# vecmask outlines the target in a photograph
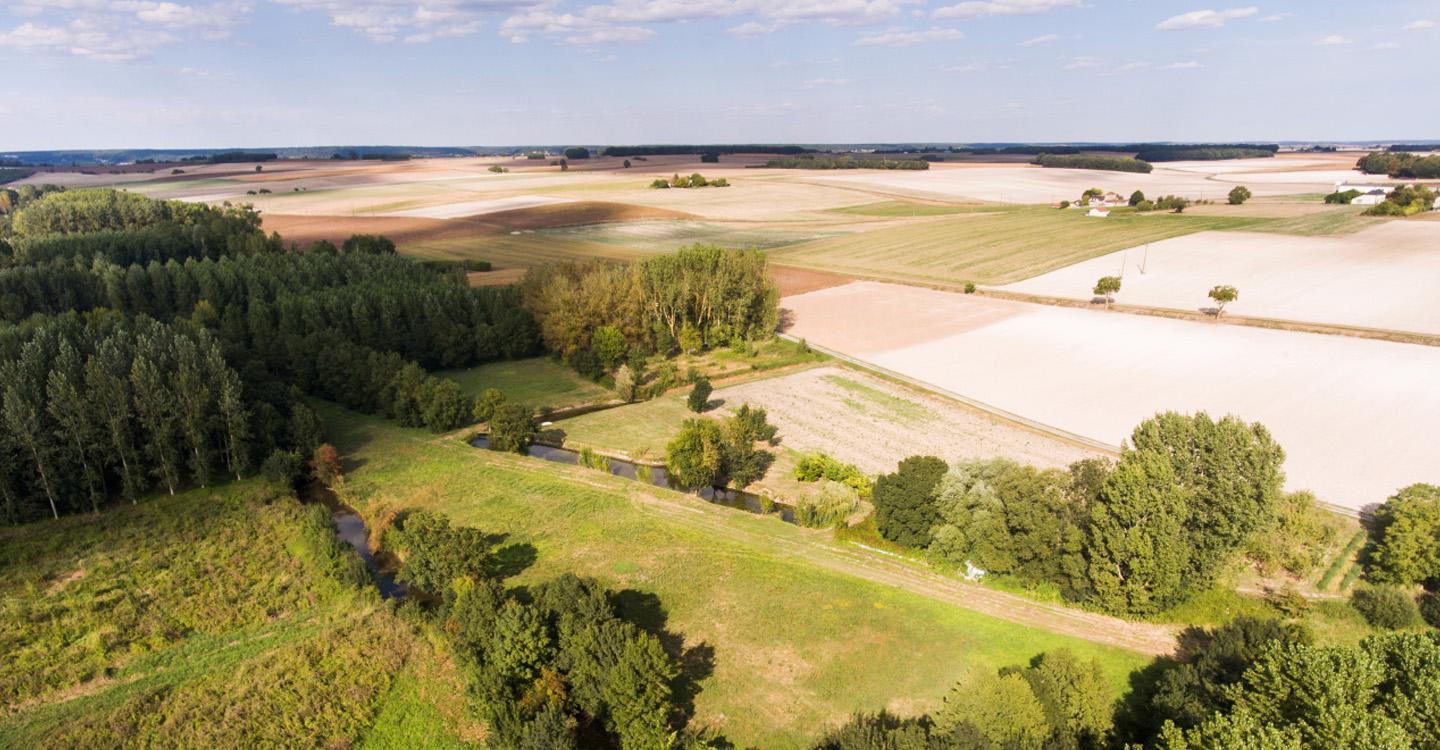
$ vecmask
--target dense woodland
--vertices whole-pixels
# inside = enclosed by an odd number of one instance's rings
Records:
[[[1136,159],[1148,162],[1222,160],[1272,157],[1279,151],[1279,146],[1275,144],[1138,144],[1125,147],[1121,150],[1134,150]]]
[[[1440,179],[1440,156],[1419,156],[1413,153],[1392,151],[1390,152],[1372,152],[1358,160],[1356,168],[1368,174],[1381,174],[1400,179]]]
[[[156,201],[112,190],[20,190],[3,218],[7,254],[0,256],[0,366],[3,371],[3,431],[0,442],[0,516],[10,522],[95,508],[109,498],[210,483],[222,475],[246,476],[265,464],[296,466],[320,441],[321,428],[302,398],[315,395],[410,425],[446,431],[470,422],[473,406],[454,383],[431,376],[426,371],[533,354],[539,345],[534,321],[510,289],[470,289],[461,278],[395,257],[392,243],[357,237],[344,252],[325,242],[299,252],[258,230],[258,217],[248,210]]]

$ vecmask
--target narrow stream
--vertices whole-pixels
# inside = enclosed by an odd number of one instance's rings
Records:
[[[662,466],[646,466],[650,473],[650,481],[654,486],[694,494],[711,503],[761,515],[775,515],[788,523],[794,523],[794,513],[791,507],[747,491],[720,487],[706,487],[696,490],[682,486],[671,477],[667,469]],[[533,443],[526,451],[527,455],[553,462],[574,465],[579,464],[579,452],[568,448]],[[640,480],[640,464],[607,456],[610,474],[633,480]],[[470,444],[475,448],[489,449],[488,435],[480,435],[471,440]]]
[[[377,589],[383,599],[402,598],[407,594],[405,585],[395,581],[392,573],[386,571],[371,550],[369,542],[370,534],[362,517],[353,509],[341,503],[334,492],[317,481],[312,480],[303,488],[301,496],[308,502],[321,503],[330,510],[337,538],[355,551],[363,562]]]

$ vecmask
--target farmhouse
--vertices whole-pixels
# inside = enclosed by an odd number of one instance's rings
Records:
[[[1109,209],[1102,206],[1098,206],[1093,208],[1092,208],[1087,212],[1086,216],[1090,217],[1107,218],[1109,215]]]
[[[1380,189],[1375,189],[1354,198],[1350,201],[1351,205],[1376,205],[1385,201],[1387,191]]]

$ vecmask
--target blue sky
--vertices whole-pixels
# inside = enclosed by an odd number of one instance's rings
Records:
[[[1345,139],[1440,138],[1440,100],[1435,61],[1440,50],[1440,1],[1371,2],[1315,0],[1245,4],[1117,0],[248,0],[5,0],[0,18],[0,150],[353,144],[478,145],[546,143]]]

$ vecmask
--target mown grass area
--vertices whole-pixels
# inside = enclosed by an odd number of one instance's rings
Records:
[[[1147,662],[1144,656],[997,620],[910,591],[867,581],[837,569],[815,550],[834,544],[825,532],[809,531],[591,470],[484,451],[332,407],[323,408],[331,438],[352,465],[344,490],[348,502],[374,520],[411,507],[444,512],[460,523],[507,536],[506,544],[533,544],[537,560],[515,582],[536,582],[567,571],[597,577],[619,592],[629,616],[683,635],[687,648],[703,644],[713,653],[713,663],[703,666],[694,724],[719,728],[737,747],[804,747],[826,727],[843,721],[852,711],[888,708],[909,714],[935,707],[947,688],[969,668],[1024,663],[1039,652],[1065,647],[1085,658],[1097,658],[1118,695],[1131,671]]]
[[[0,647],[6,655],[0,666],[0,747],[161,747],[352,746],[370,734],[396,677],[410,662],[436,661],[433,650],[379,602],[352,552],[336,543],[327,513],[251,481],[155,498],[103,512],[0,531]],[[439,735],[454,735],[449,720],[434,723]]]
[[[828,212],[849,215],[893,218],[911,216],[935,216],[993,211],[995,207],[986,205],[949,205],[923,204],[904,201],[885,201],[881,202],[832,209]]]
[[[687,409],[684,392],[673,392],[652,400],[592,413],[560,421],[555,424],[555,429],[563,433],[565,444],[570,447],[588,447],[609,452],[619,451],[637,460],[665,460],[667,443],[679,432],[684,419],[700,416]]]
[[[446,371],[438,374],[458,383],[468,396],[477,396],[486,388],[494,387],[502,391],[510,402],[527,404],[537,408],[555,408],[603,402],[616,397],[612,391],[582,377],[569,367],[551,357],[537,357],[524,360],[493,362],[466,369]]]
[[[417,240],[404,243],[400,250],[405,254],[427,259],[444,260],[488,260],[497,268],[527,268],[553,262],[584,260],[631,261],[653,255],[650,251],[620,244],[595,242],[575,237],[539,232],[523,232],[519,234],[503,234],[451,239]]]
[[[1088,217],[1084,211],[1033,206],[993,207],[977,211],[810,242],[771,251],[776,263],[888,280],[959,285],[969,281],[984,284],[1006,284],[1129,247],[1206,230],[1254,230],[1268,226],[1300,226],[1321,220],[1307,217],[1285,219],[1165,213],[1138,213],[1120,208],[1104,219]]]

